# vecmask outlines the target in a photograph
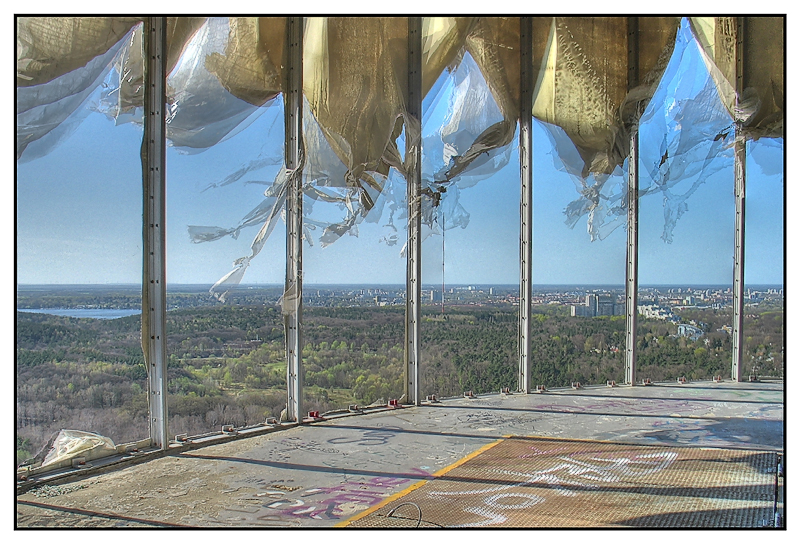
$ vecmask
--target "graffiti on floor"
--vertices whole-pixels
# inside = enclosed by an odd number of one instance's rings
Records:
[[[620,399],[610,399],[606,401],[584,404],[569,405],[565,404],[550,404],[536,405],[534,409],[558,412],[577,413],[606,413],[610,410],[620,411],[620,415],[654,414],[669,415],[677,413],[709,412],[708,404],[699,402],[669,399],[638,399],[634,400]]]
[[[393,493],[400,486],[408,485],[412,482],[412,478],[402,477],[386,476],[373,478],[366,480],[344,482],[334,486],[306,489],[295,498],[286,498],[266,504],[266,508],[272,509],[278,515],[286,517],[320,519],[340,519],[377,504]],[[426,470],[414,467],[410,472],[420,475],[417,479],[430,478],[431,474]]]
[[[516,425],[525,426],[531,426],[542,419],[541,417],[532,416],[525,414],[519,414],[509,415],[488,411],[482,411],[480,412],[470,413],[456,417],[459,423],[473,429],[487,429],[507,427]]]
[[[308,488],[301,488],[293,484],[293,480],[268,480],[256,478],[247,478],[247,483],[257,488],[257,493],[235,498],[234,504],[225,508],[226,517],[214,521],[222,523],[246,524],[272,526],[293,526],[300,525],[302,520],[337,520],[345,518],[381,502],[400,488],[413,482],[433,477],[426,469],[412,468],[407,473],[341,482],[331,486]]]
[[[400,432],[404,429],[394,426],[388,426],[375,429],[366,429],[361,431],[361,437],[345,436],[329,439],[327,442],[331,444],[352,444],[360,446],[373,446],[384,445],[391,439],[395,437],[397,432]]]
[[[336,454],[340,453],[340,450],[323,446],[321,443],[311,440],[303,440],[298,437],[291,437],[280,440],[281,447],[282,445],[281,451],[301,450],[315,453],[332,454]]]
[[[335,486],[309,489],[301,493],[301,498],[280,500],[267,505],[267,508],[274,509],[277,514],[283,516],[323,519],[339,519],[344,515],[372,506],[380,502],[388,495],[387,490],[411,481],[405,478],[377,477],[361,482],[346,482]]]
[[[497,475],[523,478],[520,482],[478,489],[451,491],[428,491],[431,497],[482,496],[482,503],[476,506],[465,506],[462,511],[481,517],[478,521],[456,525],[454,527],[475,527],[505,523],[508,511],[528,509],[545,502],[547,498],[526,490],[532,487],[549,489],[563,496],[577,496],[578,491],[598,489],[600,483],[611,483],[661,472],[678,458],[677,452],[666,451],[643,454],[632,452],[604,452],[600,451],[580,452],[581,457],[590,456],[584,459],[576,459],[577,454],[553,455],[567,448],[556,448],[549,450],[540,450],[531,446],[532,452],[521,454],[521,459],[547,455],[552,458],[552,466],[531,472],[496,469],[489,471]]]

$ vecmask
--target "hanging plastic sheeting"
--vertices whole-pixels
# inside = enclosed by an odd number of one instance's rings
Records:
[[[313,205],[304,210],[304,239],[313,244],[312,230],[321,229],[320,242],[323,248],[348,232],[355,233],[356,224],[370,213],[383,191],[390,164],[402,170],[402,161],[396,146],[396,140],[402,130],[407,82],[407,18],[310,18],[305,21],[303,53],[305,156],[311,158],[303,172],[303,189],[307,199],[337,204],[347,211],[343,220],[336,223],[317,221],[310,216]],[[227,235],[237,236],[242,228],[267,220],[253,243],[251,255],[236,260],[232,271],[211,287],[211,293],[223,301],[228,288],[240,282],[252,258],[257,255],[279,216],[279,207],[285,200],[286,174],[280,174],[266,193],[267,198],[236,226],[229,229],[190,227],[190,235],[195,242],[208,241]],[[251,87],[234,86],[221,72],[222,86],[230,88],[244,99],[259,102],[266,98],[252,92]],[[262,59],[264,65],[275,65],[263,51],[254,51],[251,61]],[[285,40],[285,28],[280,33],[274,24],[275,39]]]
[[[407,18],[399,17],[353,18],[329,17],[307,19],[304,37],[303,77],[305,97],[330,146],[347,168],[345,184],[352,187],[375,186],[370,171],[386,175],[391,164],[400,167],[401,161],[395,142],[402,129],[402,118],[405,112],[408,64],[407,55]]]
[[[357,226],[363,221],[378,223],[388,201],[391,210],[404,205],[396,200],[401,196],[395,189],[393,177],[376,171],[368,171],[363,174],[366,181],[352,185],[347,182],[349,174],[346,166],[338,157],[312,112],[310,107],[305,107],[304,112],[304,144],[309,153],[303,174],[304,206],[304,237],[311,246],[315,244],[311,230],[322,229],[318,240],[323,248],[333,243],[345,234],[357,236],[358,232]],[[320,216],[330,216],[331,205],[345,215],[338,221],[322,221]],[[394,212],[390,213],[388,226],[395,234],[398,229],[392,224]],[[315,209],[320,209],[321,213],[315,213]]]
[[[407,119],[406,102],[408,69],[407,48],[407,18],[332,18],[307,18],[304,33],[304,144],[307,160],[303,171],[304,211],[304,237],[309,244],[314,244],[314,231],[319,230],[318,240],[323,248],[346,234],[358,236],[358,223],[364,221],[379,222],[385,207],[389,210],[387,227],[389,231],[380,239],[393,246],[398,240],[395,213],[403,217],[405,206],[405,185],[389,172],[392,167],[401,175],[405,175],[405,166],[396,145]],[[443,18],[429,21],[424,32],[423,75],[424,90],[430,89],[445,66],[453,62],[463,44],[470,20]],[[192,228],[190,233],[194,241],[206,241],[228,234],[236,236],[241,229],[256,222],[262,210],[271,208],[266,200],[238,225],[229,229]],[[233,270],[212,288],[212,292],[224,298],[220,291],[239,281],[255,252],[236,261]],[[336,206],[345,215],[338,221],[322,221],[314,217],[315,203]],[[279,194],[274,186],[268,193]]]
[[[123,46],[132,29],[140,20],[131,18],[52,17],[18,17],[17,22],[17,159],[21,158],[30,145],[49,135],[46,141],[38,143],[25,160],[44,155],[80,123],[81,117],[66,126],[61,126],[86,100],[100,84],[110,64]]]
[[[465,156],[488,127],[504,125],[506,118],[500,110],[476,62],[469,53],[464,53],[458,65],[442,75],[426,101],[427,109],[423,124],[422,167],[422,240],[431,234],[441,234],[441,228],[450,229],[456,227],[467,228],[470,215],[458,202],[460,190],[471,187],[496,173],[509,162],[512,153],[516,148],[514,136],[504,145],[487,149],[473,158],[470,164],[451,177],[457,166],[457,158]]]
[[[392,169],[402,176],[406,171],[397,146],[407,120],[407,19],[403,17],[353,18],[306,18],[304,49],[304,91],[307,102],[305,194],[309,198],[343,207],[343,220],[327,223],[306,215],[306,239],[311,243],[312,230],[321,229],[320,242],[327,245],[346,233],[355,234],[360,220],[377,220],[383,205],[397,211],[402,201]],[[533,23],[533,66],[539,73],[534,93],[533,115],[549,129],[563,169],[572,175],[580,196],[565,209],[568,225],[585,216],[591,238],[603,238],[625,213],[620,182],[608,184],[628,156],[629,132],[655,91],[672,52],[679,19],[674,17],[637,17],[637,54],[629,57],[629,17],[535,17]],[[450,117],[435,129],[426,128],[428,150],[423,210],[450,202],[449,220],[463,225],[467,216],[456,206],[454,181],[462,190],[500,168],[511,151],[519,109],[519,17],[427,17],[423,19],[423,95],[427,92],[425,122],[429,123],[437,97],[452,96]],[[202,150],[234,134],[268,106],[278,107],[284,81],[286,18],[179,18],[168,18],[168,139],[181,150]],[[18,18],[18,152],[44,154],[49,148],[43,136],[65,132],[78,109],[113,60],[114,74],[107,77],[102,108],[119,122],[137,120],[142,84],[139,18]],[[745,91],[739,100],[739,114],[752,137],[781,134],[783,103],[783,18],[744,18]],[[730,58],[730,19],[698,18],[692,21],[718,92],[729,112],[734,110]],[[273,198],[282,193],[278,185],[267,190],[269,197],[227,234],[236,235],[244,227],[275,219]],[[670,154],[658,165],[661,188],[670,185],[682,168]],[[281,163],[279,153],[269,151],[216,185],[240,179],[256,164]],[[686,155],[693,140],[687,135],[680,146],[659,142],[659,149]],[[192,231],[197,241],[218,238],[211,232]],[[638,72],[637,86],[632,89],[627,73]]]
[[[142,19],[118,17],[17,17],[17,87],[28,87],[42,85],[70,72],[83,68],[93,59],[104,54],[122,39]],[[80,77],[76,77],[72,80],[79,84]],[[85,76],[84,72],[75,76]]]
[[[533,114],[537,119],[562,128],[579,152],[583,164],[566,164],[567,168],[585,177],[591,173],[608,174],[623,163],[628,154],[629,130],[653,95],[671,55],[680,19],[671,17],[636,17],[639,31],[635,66],[629,56],[628,17],[557,17],[553,18],[534,18],[534,66],[540,67],[534,92]],[[629,73],[632,69],[640,74],[637,86],[630,88]]]
[[[745,136],[749,139],[757,139],[763,137],[778,138],[783,136],[784,107],[784,17],[692,17],[691,22],[692,30],[700,45],[705,63],[713,78],[721,98],[731,117],[736,121],[742,122]],[[741,19],[743,33],[741,55],[742,71],[741,96],[736,96],[737,82],[736,59],[737,19]]]
[[[378,221],[382,209],[370,212],[382,196],[390,208],[389,226],[393,228],[393,211],[404,205],[404,195],[395,189],[388,169],[393,166],[402,176],[406,172],[396,144],[404,123],[408,122],[405,106],[407,87],[407,18],[312,18],[307,22],[304,46],[304,89],[314,121],[306,119],[308,163],[305,177],[327,187],[338,187],[348,213],[342,222],[329,226],[321,238],[323,246],[331,243],[364,219]],[[493,157],[493,152],[513,141],[517,112],[514,84],[518,87],[518,76],[508,76],[503,66],[517,55],[519,19],[491,18],[423,18],[423,93],[441,93],[440,73],[447,67],[459,78],[459,111],[451,115],[438,134],[439,140],[430,137],[422,146],[435,150],[427,155],[443,157],[441,164],[423,166],[423,211],[427,203],[436,208],[445,197],[446,187],[431,189],[430,183],[446,183],[456,178],[462,186],[468,186],[498,170],[507,162],[510,149],[506,149],[505,160]],[[348,167],[343,179],[324,174],[314,163],[316,156],[330,156],[329,149]],[[496,88],[487,85],[483,72],[492,75]],[[465,51],[480,56],[484,64],[480,67]],[[488,162],[492,162],[482,173],[476,170]],[[466,174],[471,168],[476,173],[469,181]],[[396,244],[396,237],[391,235],[385,240]],[[331,161],[325,161],[325,169],[331,170]],[[492,106],[495,113],[487,113],[486,108]]]
[[[723,168],[732,168],[734,131],[732,120],[721,99],[714,77],[709,73],[689,24],[685,19],[677,36],[674,54],[664,75],[661,85],[641,120],[640,133],[640,197],[658,193],[664,200],[664,226],[661,238],[668,243],[672,242],[674,229],[678,220],[688,209],[688,199],[710,175]]]
[[[102,17],[22,17],[17,19],[17,153],[20,160],[29,160],[45,155],[73,130],[93,110],[102,112],[118,122],[141,122],[143,60],[142,55],[140,18]],[[189,40],[204,22],[205,18],[182,17],[168,19],[168,71],[174,68]],[[100,86],[102,91],[96,98],[93,94]]]
[[[304,174],[306,195],[315,201],[334,202],[346,213],[341,222],[324,224],[312,218],[304,205],[305,223],[312,228],[323,227],[320,242],[324,248],[346,233],[357,236],[357,226],[362,220],[379,222],[385,206],[389,211],[386,227],[392,230],[380,239],[393,246],[398,240],[394,214],[405,217],[405,191],[399,189],[403,181],[389,172],[391,166],[402,176],[406,172],[396,145],[404,122],[408,121],[405,111],[407,19],[358,20],[358,41],[346,28],[354,22],[345,18],[310,19],[307,24],[304,58],[304,86],[310,109],[304,124],[308,162]],[[448,226],[466,226],[470,216],[457,202],[458,189],[446,190],[452,180],[465,188],[503,168],[510,156],[517,114],[516,102],[503,67],[505,57],[513,58],[518,48],[518,27],[502,33],[509,19],[427,18],[423,20],[423,92],[434,94],[426,99],[426,124],[443,95],[450,94],[451,113],[423,142],[423,235],[437,230],[445,202]],[[491,89],[469,51],[481,56],[487,69],[499,82],[496,89]],[[341,58],[364,55],[362,48],[371,51],[356,73]],[[443,85],[448,78],[438,76],[448,67],[456,87]],[[404,54],[388,54],[383,50],[397,44]],[[364,73],[364,63],[373,63],[375,72]],[[355,127],[342,124],[342,119],[356,119]],[[365,117],[373,130],[359,127]],[[347,165],[343,177],[337,162]],[[368,88],[362,85],[366,79],[375,83]],[[311,244],[310,232],[305,232],[306,240]],[[331,112],[333,103],[340,107]],[[499,109],[496,98],[504,105]]]
[[[421,193],[421,236],[423,241],[432,234],[441,234],[443,230],[457,227],[466,228],[470,215],[459,202],[460,190],[472,186],[496,173],[507,164],[515,147],[514,137],[518,113],[518,59],[515,68],[504,69],[519,53],[519,18],[424,18],[423,23],[423,87],[426,94],[423,104]]]
[[[241,131],[258,116],[269,110],[282,110],[283,63],[286,17],[268,18],[211,18],[203,25],[186,46],[180,61],[168,78],[169,98],[171,105],[167,135],[173,146],[180,146],[182,152],[201,151]],[[283,169],[265,191],[265,199],[241,219],[238,225],[228,228],[188,225],[190,239],[196,243],[212,241],[227,236],[237,239],[242,229],[261,226],[251,244],[251,253],[235,260],[231,271],[220,279],[209,291],[223,302],[229,287],[240,283],[252,259],[259,254],[278,221],[285,204],[287,178],[293,174]],[[241,181],[248,183],[264,183],[246,179],[247,174],[266,166],[281,164],[283,160],[282,135],[271,129],[268,134],[262,135],[265,142],[258,156],[221,181],[208,183],[206,191]],[[280,114],[271,113],[277,119]]]
[[[438,111],[437,117],[429,117],[427,123],[423,124],[423,158],[422,175],[424,180],[440,184],[452,180],[457,180],[462,188],[475,185],[479,181],[490,176],[504,166],[509,161],[511,148],[508,144],[514,142],[513,136],[502,146],[486,149],[472,160],[468,171],[461,169],[455,174],[459,157],[464,157],[488,127],[505,124],[506,118],[498,106],[478,66],[472,56],[466,53],[457,68],[442,77],[448,79],[447,83],[438,89],[437,96],[430,105]]]
[[[622,167],[616,166],[611,174],[590,173],[586,178],[575,170],[584,162],[577,148],[561,127],[541,123],[554,151],[551,154],[555,170],[566,172],[570,177],[579,196],[564,208],[565,224],[570,228],[574,228],[582,218],[586,217],[586,227],[591,241],[603,240],[625,222],[627,214],[626,187],[627,173],[627,160]]]
[[[132,121],[141,123],[141,108],[143,104],[143,69],[144,65],[142,39],[142,26],[140,25],[134,31],[123,52],[117,59],[114,66],[118,81],[108,83],[108,90],[104,113],[115,119],[118,124]],[[182,57],[183,53],[197,32],[207,22],[205,17],[173,17],[167,19],[167,75],[172,72]],[[169,103],[174,106],[174,99],[168,99]]]
[[[444,173],[445,180],[450,180],[464,173],[477,159],[492,155],[494,151],[504,147],[513,141],[519,112],[519,39],[520,23],[518,17],[507,18],[499,17],[482,17],[474,19],[469,28],[465,44],[466,51],[473,58],[485,80],[502,118],[498,121],[486,127],[471,143],[467,150],[451,157],[452,166]],[[482,115],[481,111],[474,111],[473,115]]]
[[[278,174],[272,186],[265,191],[265,199],[255,208],[235,227],[231,229],[221,229],[217,227],[211,227],[189,226],[189,233],[192,241],[196,243],[215,240],[227,235],[237,238],[240,230],[246,227],[262,225],[251,244],[251,254],[237,259],[233,264],[233,269],[219,280],[211,287],[210,293],[224,303],[229,288],[240,283],[252,259],[260,253],[281,215],[286,199],[287,183],[296,172],[283,169]]]
[[[306,146],[309,159],[304,176],[306,180],[306,196],[319,200],[309,182],[334,189],[336,204],[347,213],[341,222],[326,225],[319,241],[324,248],[346,233],[356,235],[356,227],[363,220],[379,222],[385,206],[389,211],[386,227],[392,230],[380,239],[393,246],[398,240],[394,214],[399,210],[401,219],[405,212],[405,190],[400,190],[404,180],[390,173],[391,166],[403,177],[406,171],[397,146],[404,123],[408,122],[405,100],[407,89],[407,18],[350,19],[344,18],[313,19],[307,22],[304,58],[304,86],[311,114],[305,116]],[[462,100],[459,112],[450,117],[449,128],[423,143],[423,152],[440,158],[446,155],[437,151],[446,145],[449,154],[427,175],[432,166],[423,167],[423,223],[432,228],[436,213],[431,212],[445,197],[446,188],[431,189],[431,182],[446,182],[464,172],[477,157],[509,142],[507,133],[499,143],[479,143],[486,129],[501,121],[511,128],[512,139],[515,120],[497,114],[490,125],[482,122],[485,117],[484,107],[491,96],[475,62],[465,65],[459,63],[468,47],[469,36],[487,39],[488,33],[471,18],[423,18],[423,94],[433,89],[436,96],[441,92],[442,81],[439,75],[446,68],[458,71],[463,81],[465,73],[472,73],[473,81],[482,80],[483,101]],[[333,159],[334,155],[347,167],[343,175]],[[311,226],[320,225],[307,215],[306,220]],[[331,202],[332,195],[329,191],[323,201]],[[344,61],[354,56],[358,62]],[[461,96],[467,96],[468,83]],[[466,183],[466,175],[459,182]]]
[[[183,152],[201,151],[239,132],[267,108],[259,108],[276,97],[281,89],[281,72],[268,61],[275,52],[264,41],[256,18],[239,19],[209,18],[188,44],[178,64],[167,78],[169,103],[171,112],[168,117],[167,136],[173,146],[182,148]],[[252,65],[249,58],[241,55],[242,51],[251,49],[259,52],[263,62],[258,69],[249,69]],[[278,42],[283,39],[282,29],[284,20],[276,22],[281,31]],[[282,48],[277,52],[280,59]]]
[[[603,239],[621,224],[626,212],[624,181],[622,166],[629,153],[630,131],[654,93],[670,58],[679,21],[676,17],[638,17],[638,55],[629,56],[629,19],[625,17],[558,17],[554,18],[534,18],[533,27],[534,66],[539,68],[533,96],[533,116],[542,121],[556,154],[554,161],[556,168],[571,175],[579,196],[564,209],[566,224],[573,228],[582,217],[587,216],[587,230],[591,240]],[[629,74],[632,70],[639,74],[638,81],[631,81]]]
[[[117,121],[141,123],[143,67],[140,18],[45,18],[18,18],[18,156],[27,160],[45,154],[92,110],[99,110]],[[212,146],[246,127],[281,90],[282,75],[280,69],[284,36],[285,18],[223,18],[167,17],[168,120],[167,137],[170,143],[186,152],[197,152]],[[99,103],[87,105],[85,100],[101,83],[104,88]],[[44,142],[39,142],[23,157],[27,147],[52,131],[54,135]],[[110,65],[113,70],[111,75],[106,75]]]
[[[258,108],[276,97],[280,91],[280,72],[267,62],[263,64],[261,73],[255,74],[248,70],[249,64],[242,50],[259,49],[260,41],[256,18],[168,18],[167,39],[168,60],[167,67],[167,138],[170,144],[184,153],[200,152],[232,136],[242,130],[267,108]],[[140,26],[115,64],[119,80],[118,85],[110,84],[102,110],[118,122],[141,122],[143,64]],[[278,24],[283,25],[283,18],[279,18]]]

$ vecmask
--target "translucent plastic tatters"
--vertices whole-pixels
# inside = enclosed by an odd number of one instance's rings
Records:
[[[737,95],[735,56],[736,18],[616,17],[533,17],[534,117],[544,124],[556,152],[555,165],[572,176],[578,195],[564,210],[567,224],[574,225],[585,216],[591,239],[601,239],[619,225],[626,214],[622,173],[629,150],[630,132],[640,124],[641,195],[659,194],[665,202],[664,241],[670,241],[675,223],[687,209],[688,199],[707,175],[729,163],[734,123],[739,123],[748,139],[783,137],[783,17],[742,17],[742,81]],[[345,234],[357,235],[361,221],[385,222],[384,242],[395,246],[402,238],[395,220],[406,218],[404,141],[410,121],[407,108],[407,18],[403,17],[305,18],[303,71],[305,164],[302,173],[304,196],[304,240],[328,246]],[[499,171],[513,153],[519,109],[519,17],[428,17],[423,19],[423,235],[469,224],[469,214],[458,202],[460,192]],[[122,122],[142,122],[142,60],[140,19],[121,17],[17,17],[17,157],[25,161],[48,153],[89,111],[98,110]],[[200,152],[238,132],[264,111],[281,107],[285,83],[286,17],[214,18],[168,17],[168,141],[183,152]],[[192,241],[203,242],[234,236],[249,227],[260,227],[250,250],[212,290],[222,298],[227,287],[239,282],[274,227],[285,201],[287,176],[300,174],[282,169],[265,191],[265,197],[231,227],[190,226]],[[283,136],[270,133],[261,153],[222,180],[209,180],[209,188],[247,181],[248,172],[267,165],[281,165]],[[342,220],[330,222],[314,218],[322,206],[338,206]]]

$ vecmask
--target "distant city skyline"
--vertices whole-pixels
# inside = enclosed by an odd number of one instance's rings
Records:
[[[141,284],[131,283],[96,283],[84,284],[50,283],[39,284],[33,283],[18,283],[19,288],[23,289],[42,288],[107,288],[118,287],[124,289],[138,289]],[[335,287],[348,288],[405,288],[405,283],[304,283],[305,288],[313,289],[319,287],[331,288]],[[581,290],[624,289],[624,284],[532,284],[532,289],[572,289]],[[703,290],[704,289],[726,289],[733,288],[728,284],[639,284],[639,290],[670,288],[668,289],[682,288]],[[508,289],[517,288],[520,284],[496,283],[474,283],[446,284],[445,289],[470,287],[481,288],[495,287]],[[784,283],[767,283],[755,284],[745,283],[745,289],[784,289]],[[245,290],[251,288],[282,288],[284,284],[272,283],[261,284],[242,284],[231,289],[238,290]],[[210,287],[211,283],[167,283],[168,287],[178,288],[185,287],[197,289],[204,289]],[[441,284],[429,283],[422,283],[422,288],[426,290],[436,289],[441,290]]]

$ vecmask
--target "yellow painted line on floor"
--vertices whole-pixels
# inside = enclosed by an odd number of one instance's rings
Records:
[[[429,480],[424,480],[414,484],[407,488],[386,498],[379,503],[363,511],[344,521],[335,524],[334,527],[346,527],[351,523],[360,519],[377,510],[396,499],[406,495],[412,491],[424,485]]]
[[[359,513],[344,521],[338,523],[333,527],[345,527],[354,522],[378,510],[393,501],[410,493],[432,480],[422,480],[386,498],[379,503]],[[458,467],[470,460],[504,441],[508,436],[485,445],[456,462],[433,473],[432,477],[437,478]]]
[[[439,477],[454,469],[497,445],[504,441],[507,438],[505,437],[485,445],[456,462],[432,474],[435,477]]]

